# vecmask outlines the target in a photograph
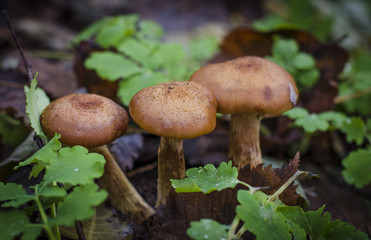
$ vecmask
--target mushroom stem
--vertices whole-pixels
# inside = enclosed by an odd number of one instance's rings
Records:
[[[262,161],[259,138],[260,122],[262,118],[261,114],[244,113],[239,114],[231,114],[230,138],[229,143],[229,158],[238,169],[242,168],[248,164],[250,164],[250,169],[263,162]]]
[[[172,187],[171,184],[170,179],[180,179],[185,177],[185,163],[183,149],[183,141],[184,140],[180,139],[161,137],[158,152],[158,186],[157,199],[156,206],[165,205],[167,196]]]
[[[113,206],[124,214],[126,214],[137,223],[140,223],[155,213],[152,207],[147,204],[143,199],[128,179],[120,168],[115,159],[110,152],[106,144],[95,148],[90,148],[90,151],[98,153],[104,156],[106,162],[103,176],[100,178],[98,180],[99,185],[108,192],[109,196],[109,200],[112,205]]]

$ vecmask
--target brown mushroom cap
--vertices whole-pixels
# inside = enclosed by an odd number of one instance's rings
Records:
[[[60,142],[69,145],[80,145],[89,148],[96,147],[107,144],[111,142],[126,132],[128,121],[128,116],[125,110],[108,98],[93,94],[71,94],[58,99],[52,102],[45,108],[40,117],[42,129],[49,138],[53,137],[55,133],[61,134]]]
[[[190,81],[198,82],[210,88],[214,93],[218,102],[218,112],[223,113],[250,113],[273,114],[279,114],[290,109],[296,104],[298,97],[298,91],[295,82],[289,73],[283,68],[269,60],[259,57],[248,56],[234,59],[223,63],[211,64],[203,67],[198,70],[191,76]]]
[[[196,137],[205,134],[209,133],[214,130],[216,123],[216,100],[214,95],[211,90],[195,82],[167,82],[140,90],[131,100],[129,106],[129,111],[132,117],[139,126],[151,133],[161,136],[170,138],[185,139]]]

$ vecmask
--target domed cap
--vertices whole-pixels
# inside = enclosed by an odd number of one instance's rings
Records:
[[[250,113],[273,114],[279,114],[290,109],[296,104],[298,97],[298,91],[295,82],[288,72],[278,65],[264,58],[248,56],[234,59],[223,63],[211,64],[203,67],[198,70],[191,76],[190,81],[198,82],[210,88],[214,93],[218,102],[218,112],[223,113]]]
[[[69,145],[81,145],[88,148],[96,147],[107,144],[124,134],[127,128],[128,120],[128,116],[125,110],[110,99],[94,94],[71,94],[58,99],[52,102],[45,108],[40,117],[42,128],[46,135],[51,138],[56,133],[61,134],[60,142]]]
[[[169,138],[186,139],[195,137],[212,132],[216,125],[216,99],[212,91],[198,83],[192,82],[167,82],[140,90],[131,100],[129,106],[129,111],[132,117],[138,125],[150,133]]]

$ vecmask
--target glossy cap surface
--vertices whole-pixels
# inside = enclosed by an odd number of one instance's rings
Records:
[[[218,112],[227,114],[230,113],[249,113],[272,114],[279,114],[292,108],[296,103],[298,99],[298,91],[295,82],[289,73],[284,69],[278,65],[264,58],[248,56],[239,58],[221,63],[207,65],[199,69],[191,76],[190,81],[201,83],[211,89],[214,93],[218,102]]]
[[[193,82],[167,82],[140,90],[132,99],[129,105],[129,110],[132,117],[137,124],[148,132],[161,136],[170,138],[185,139],[196,137],[205,134],[209,133],[214,130],[216,123],[216,100],[212,91],[200,84]]]
[[[107,144],[124,134],[127,128],[128,120],[128,116],[125,110],[117,104],[108,98],[93,94],[71,94],[58,99],[50,103],[44,110],[40,117],[40,121],[44,132],[49,138],[53,137],[55,133],[61,134],[60,141],[67,145],[80,145],[89,148],[95,147]]]

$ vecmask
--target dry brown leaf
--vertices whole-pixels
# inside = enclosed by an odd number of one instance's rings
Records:
[[[134,233],[132,228],[127,223],[122,221],[118,218],[112,214],[112,211],[102,205],[96,208],[96,214],[91,218],[82,222],[83,228],[84,233],[87,240],[119,240],[132,239]],[[62,236],[70,239],[77,240],[79,239],[76,233],[75,228],[71,227],[62,227],[60,228]]]

